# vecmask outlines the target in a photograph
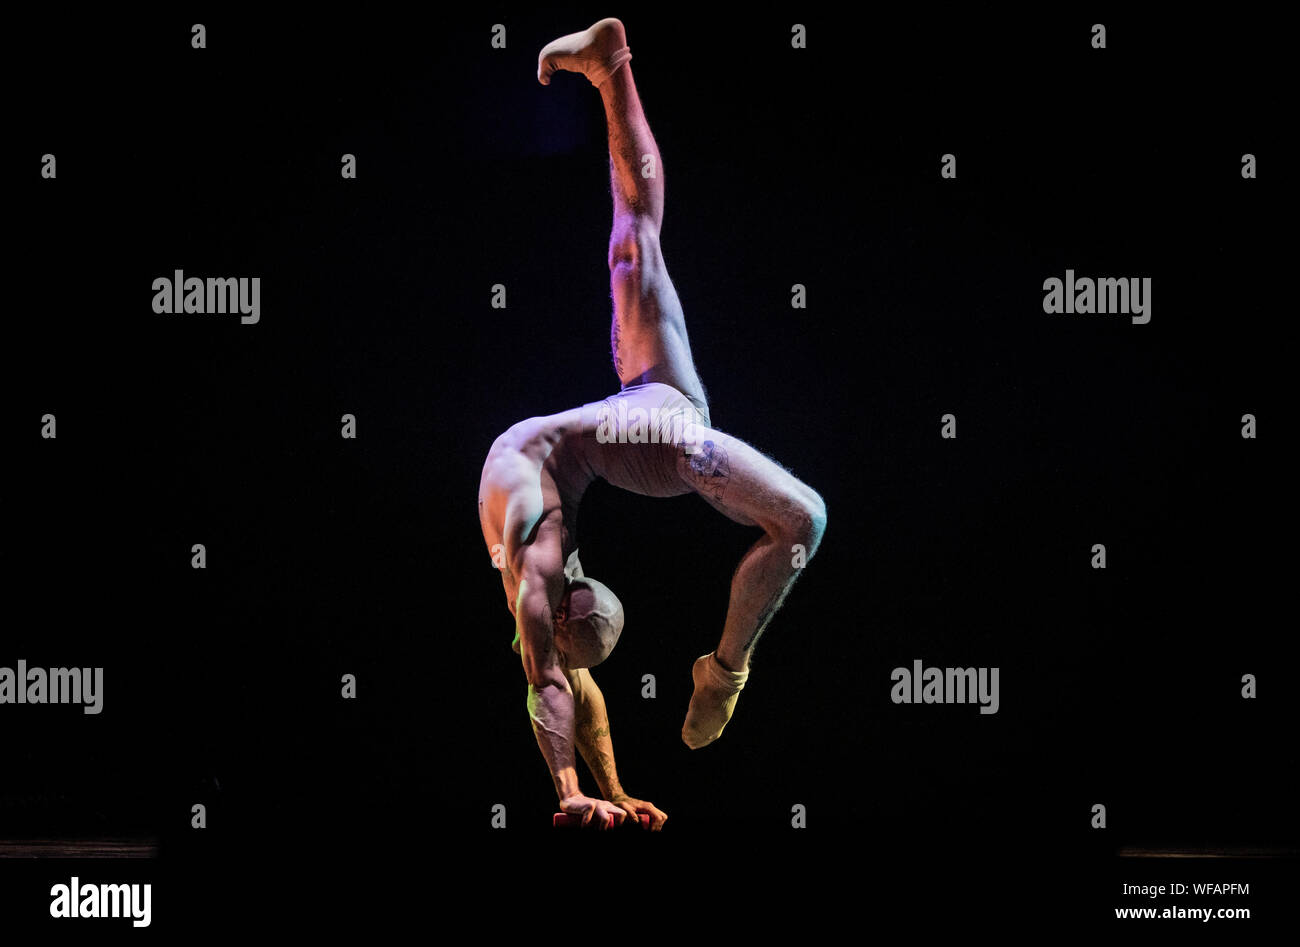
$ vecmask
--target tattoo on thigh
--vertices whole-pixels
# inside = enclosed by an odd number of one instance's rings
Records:
[[[706,440],[695,452],[689,453],[684,450],[682,456],[685,461],[685,475],[696,490],[720,501],[730,478],[729,458],[726,450],[711,440]]]

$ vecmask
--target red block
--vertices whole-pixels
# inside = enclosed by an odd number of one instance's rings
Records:
[[[553,828],[581,828],[581,817],[558,812],[553,815]],[[645,813],[640,813],[639,818],[640,827],[648,829],[650,825],[651,817]],[[592,822],[588,824],[587,829],[597,828],[595,815]],[[624,821],[623,827],[630,825],[630,821]]]

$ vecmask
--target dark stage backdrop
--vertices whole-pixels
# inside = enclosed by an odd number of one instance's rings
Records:
[[[222,8],[89,15],[26,11],[11,27],[8,310],[4,385],[9,447],[1,667],[103,667],[103,710],[0,704],[0,839],[152,839],[152,860],[4,862],[0,909],[11,923],[127,930],[123,921],[51,920],[49,887],[70,877],[154,883],[154,931],[251,926],[259,913],[294,925],[527,923],[540,902],[580,932],[594,905],[622,914],[623,932],[697,906],[718,921],[786,914],[810,934],[839,913],[863,931],[900,916],[917,931],[946,914],[995,931],[1029,917],[1064,928],[1116,921],[1114,908],[1179,902],[1121,896],[1123,882],[1252,882],[1249,896],[1182,898],[1184,905],[1253,907],[1247,927],[1268,924],[1294,870],[1295,843],[1290,480],[1283,465],[1291,386],[1289,227],[1280,26],[1247,9],[1142,19],[1122,7],[1013,13],[986,6],[896,14],[799,4],[728,11],[538,7],[230,13]],[[754,536],[694,498],[646,500],[597,483],[579,514],[583,565],[622,597],[628,620],[619,648],[595,674],[606,696],[624,786],[670,813],[662,835],[568,836],[549,828],[555,793],[529,727],[511,617],[479,531],[475,495],[487,448],[514,421],[605,397],[618,387],[609,360],[609,182],[601,100],[579,75],[534,80],[540,46],[607,14],[623,18],[667,187],[662,244],[717,426],[767,452],[824,495],[830,514],[824,544],[758,646],[751,677],[724,738],[696,753],[679,741],[693,659],[717,644],[732,570]],[[261,278],[261,316],[154,314],[151,281],[174,274]],[[891,671],[924,666],[999,668],[999,708],[893,703]],[[1150,318],[1044,313],[1044,280],[1077,276],[1151,278]],[[1253,853],[1238,859],[1132,859],[1133,850]],[[193,23],[207,26],[207,49],[191,48]]]

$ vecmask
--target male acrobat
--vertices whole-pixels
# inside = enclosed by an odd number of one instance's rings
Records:
[[[606,400],[519,422],[495,440],[484,465],[478,501],[482,532],[502,578],[528,685],[528,708],[537,742],[550,770],[563,811],[606,828],[646,813],[657,831],[668,817],[651,804],[625,795],[618,783],[603,697],[587,668],[570,668],[554,637],[575,578],[582,577],[576,542],[576,515],[583,492],[597,477],[642,496],[669,497],[693,491],[735,522],[761,528],[764,534],[743,556],[733,578],[723,633],[715,650],[694,661],[694,686],[681,737],[694,750],[720,737],[747,680],[754,646],[800,573],[793,563],[813,557],[825,529],[826,513],[822,497],[761,452],[712,427],[706,397],[693,362],[682,307],[665,267],[659,239],[664,207],[663,165],[637,95],[623,23],[613,17],[549,43],[539,54],[538,80],[546,86],[556,70],[583,73],[600,92],[606,113],[613,199],[613,224],[608,253],[613,311],[610,347],[621,390]],[[604,800],[582,794],[574,761],[575,744],[592,771]],[[628,430],[649,417],[657,437]],[[596,583],[597,594],[612,599],[612,593]]]

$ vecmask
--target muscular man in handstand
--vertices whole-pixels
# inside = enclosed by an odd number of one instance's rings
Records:
[[[741,560],[733,577],[724,628],[716,649],[693,663],[694,690],[682,729],[682,740],[696,750],[720,737],[748,678],[750,657],[758,638],[822,538],[827,515],[821,496],[761,452],[712,427],[705,392],[694,367],[682,308],[665,266],[659,240],[664,204],[663,165],[636,92],[623,23],[614,18],[549,43],[539,55],[538,80],[547,85],[557,69],[583,73],[600,92],[606,113],[613,199],[613,225],[608,253],[613,309],[611,344],[621,391],[608,399],[517,423],[495,440],[484,465],[478,501],[482,532],[502,579],[528,684],[528,709],[538,744],[551,772],[563,811],[607,827],[648,812],[656,830],[667,817],[650,803],[625,796],[618,784],[603,697],[586,667],[577,667],[556,644],[557,622],[563,622],[575,581],[584,577],[577,557],[576,516],[585,489],[597,478],[639,494],[664,498],[694,491],[729,518],[764,532]],[[593,799],[581,793],[574,758],[575,743],[594,774],[604,799]],[[609,589],[588,580],[584,589],[605,601],[605,614],[623,614]]]

